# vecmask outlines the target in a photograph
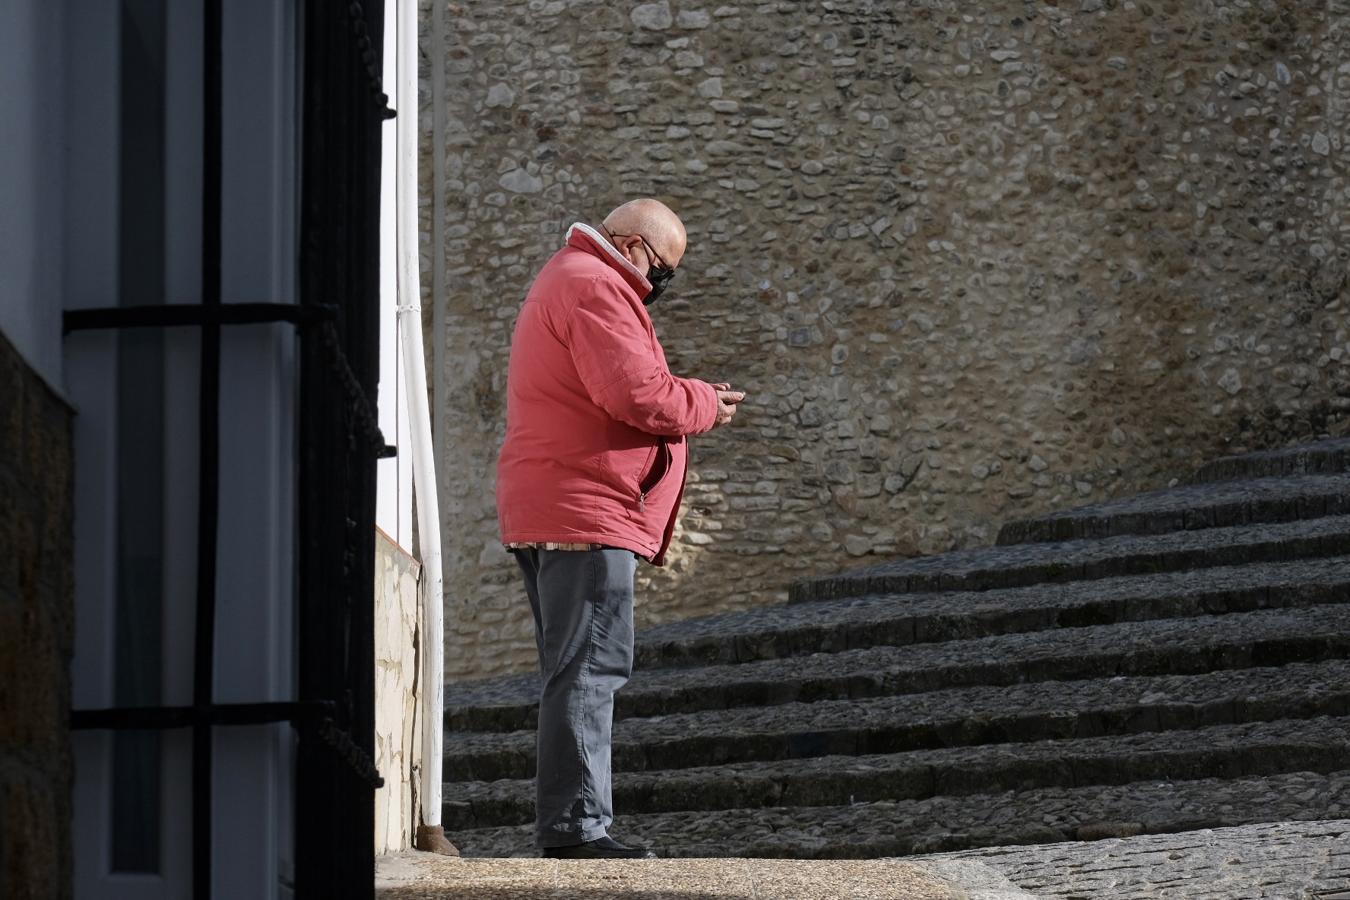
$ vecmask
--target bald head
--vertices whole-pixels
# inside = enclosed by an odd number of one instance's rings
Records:
[[[673,267],[678,265],[686,249],[687,237],[685,229],[679,217],[662,202],[649,198],[641,198],[626,202],[615,209],[604,219],[604,226],[612,233],[643,237],[667,264]],[[628,243],[628,239],[619,239],[620,245]]]

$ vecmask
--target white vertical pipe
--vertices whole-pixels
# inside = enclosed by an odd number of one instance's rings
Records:
[[[418,129],[419,113],[417,0],[399,0],[397,23],[397,186],[396,193],[399,331],[402,344],[412,447],[413,480],[417,511],[419,545],[426,585],[422,623],[421,709],[423,717],[421,808],[423,826],[440,826],[442,797],[443,701],[443,582],[438,504],[434,468],[420,306],[418,203]]]

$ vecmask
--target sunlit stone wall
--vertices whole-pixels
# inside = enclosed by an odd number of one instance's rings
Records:
[[[780,602],[793,578],[889,558],[989,543],[1003,520],[1164,485],[1206,457],[1344,429],[1350,398],[1350,329],[1346,320],[1350,3],[1243,0],[986,0],[914,0],[751,3],[439,0],[424,7],[423,269],[444,521],[448,672],[458,678],[518,670],[534,663],[530,616],[512,559],[498,546],[493,495],[511,325],[530,280],[573,220],[594,222],[626,197],[657,195],[683,215],[692,241],[680,274],[653,316],[676,373],[732,383],[750,394],[734,427],[696,440],[684,515],[667,569],[641,568],[640,624]]]

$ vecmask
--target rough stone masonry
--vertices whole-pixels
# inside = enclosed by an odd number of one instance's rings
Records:
[[[0,898],[65,900],[71,896],[72,851],[70,833],[73,766],[68,722],[71,703],[69,669],[73,640],[73,482],[72,409],[22,358],[13,344],[0,334]]]
[[[989,543],[998,521],[1163,485],[1204,458],[1347,428],[1350,418],[1350,327],[1347,323],[1350,0],[1057,0],[611,3],[596,0],[432,1],[423,7],[423,270],[444,518],[448,675],[469,678],[529,668],[535,659],[530,618],[512,562],[497,542],[492,476],[501,434],[510,328],[529,281],[573,220],[593,221],[624,198],[650,194],[667,200],[688,223],[692,251],[654,318],[675,372],[743,387],[750,394],[735,427],[697,440],[684,513],[668,569],[642,569],[639,617],[643,625],[782,601],[792,580],[854,564]]]

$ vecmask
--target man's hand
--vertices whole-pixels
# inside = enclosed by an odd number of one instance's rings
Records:
[[[714,428],[728,424],[736,413],[738,403],[744,400],[745,392],[730,390],[730,383],[717,383],[712,385],[716,392],[718,400],[718,409]]]

